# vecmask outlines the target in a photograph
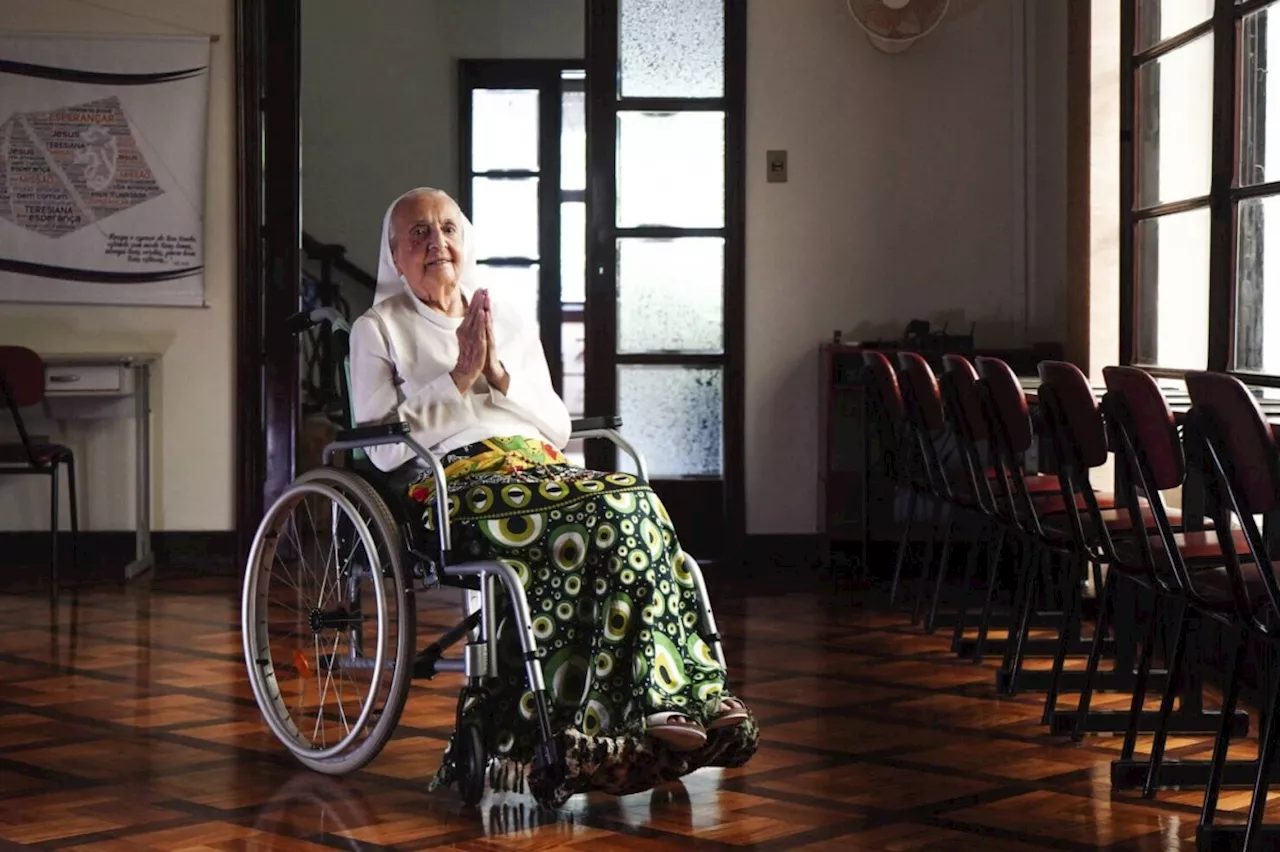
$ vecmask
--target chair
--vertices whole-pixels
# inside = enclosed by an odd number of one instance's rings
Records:
[[[72,562],[74,566],[78,548],[78,517],[74,455],[71,448],[29,435],[20,409],[41,404],[45,397],[45,364],[36,352],[20,346],[0,346],[0,394],[17,430],[17,442],[0,442],[0,475],[40,475],[49,477],[51,485],[51,547],[49,575],[51,593],[57,589],[59,522],[59,473],[61,466],[66,465],[70,515]]]
[[[931,500],[933,492],[930,472],[924,460],[916,457],[915,446],[907,420],[906,407],[897,374],[885,352],[867,349],[862,354],[864,365],[862,373],[869,400],[875,403],[870,408],[884,467],[894,484],[895,496],[900,488],[907,492],[906,515],[897,551],[889,599],[890,605],[895,604],[916,518],[919,500]],[[931,563],[935,537],[931,534],[928,539],[922,565]],[[931,503],[929,517],[933,517]]]
[[[1280,643],[1280,583],[1267,541],[1254,518],[1261,514],[1271,526],[1280,510],[1280,457],[1273,432],[1250,391],[1234,376],[1198,371],[1185,375],[1192,406],[1186,425],[1187,436],[1203,454],[1208,470],[1209,503],[1219,529],[1238,521],[1247,540],[1250,561],[1244,562],[1234,546],[1219,546],[1227,568],[1214,590],[1224,609],[1233,613],[1238,638],[1223,705],[1232,707],[1239,685],[1236,673],[1243,661],[1243,646],[1249,636],[1263,641],[1273,652]],[[1264,711],[1252,798],[1241,847],[1248,852],[1262,848],[1263,818],[1280,728],[1280,679],[1269,673],[1271,696]],[[1224,718],[1213,756],[1200,824],[1199,844],[1206,849],[1212,833],[1222,830],[1212,825],[1226,764],[1229,732]]]

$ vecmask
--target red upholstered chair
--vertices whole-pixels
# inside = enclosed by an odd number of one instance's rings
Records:
[[[73,563],[75,558],[78,527],[74,456],[69,448],[29,434],[22,416],[21,409],[42,403],[45,395],[45,370],[43,361],[38,354],[27,348],[15,346],[0,346],[0,401],[8,412],[17,431],[17,442],[0,441],[0,475],[43,475],[51,478],[51,553],[49,571],[51,591],[56,588],[58,561],[59,470],[62,465],[66,465],[70,503],[71,549]]]

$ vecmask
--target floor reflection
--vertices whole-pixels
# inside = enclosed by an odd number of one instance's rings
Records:
[[[107,586],[69,591],[52,603],[39,593],[0,592],[0,844],[107,849],[249,848],[280,849],[552,848],[563,845],[635,849],[690,846],[771,849],[983,850],[989,852],[1052,848],[1173,850],[1193,839],[1199,791],[1162,794],[1156,802],[1110,793],[1109,768],[1116,744],[1102,737],[1075,746],[1047,737],[1038,724],[1041,696],[996,699],[992,663],[978,668],[949,652],[947,636],[921,637],[900,614],[885,615],[845,588],[770,594],[725,588],[717,592],[717,611],[737,691],[751,703],[762,723],[762,746],[750,766],[735,770],[703,770],[654,791],[623,797],[577,796],[558,812],[539,809],[527,795],[489,793],[476,810],[463,809],[453,791],[426,792],[450,731],[459,679],[448,674],[414,686],[396,737],[366,769],[349,777],[329,777],[299,767],[265,728],[245,675],[239,631],[238,587],[235,578],[145,579],[127,588]],[[455,609],[427,598],[420,610],[424,636],[453,620]],[[1225,821],[1241,814],[1249,797],[1224,794]],[[1127,707],[1127,696],[1102,696],[1103,706]]]

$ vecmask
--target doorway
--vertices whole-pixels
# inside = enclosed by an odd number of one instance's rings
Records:
[[[377,79],[353,80],[365,64],[345,61],[330,69],[349,92],[367,99],[396,95],[401,119],[471,111],[454,140],[409,135],[406,142],[360,124],[355,129],[369,149],[319,183],[333,197],[331,219],[359,223],[343,260],[369,270],[373,231],[387,200],[409,186],[430,183],[452,191],[484,236],[482,271],[495,290],[506,289],[536,312],[552,376],[574,415],[622,414],[625,435],[649,457],[653,486],[667,505],[687,550],[704,560],[738,562],[743,537],[745,113],[746,0],[690,0],[677,6],[658,0],[592,0],[578,6],[586,60],[440,60],[449,45],[448,27],[477,36],[475,56],[491,55],[547,16],[525,11],[525,21],[501,19],[518,7],[495,0],[462,3],[400,3],[378,38],[363,38],[379,22],[367,10],[350,16],[349,44],[439,41],[414,53],[416,74],[399,79],[378,65]],[[312,104],[311,120],[302,115],[302,14],[299,0],[246,0],[237,7],[240,153],[239,456],[237,523],[243,554],[264,508],[294,478],[301,413],[299,344],[283,327],[306,295],[303,287],[302,177],[319,167],[302,141],[327,119],[330,133],[345,132],[344,121],[380,112]],[[495,110],[525,124],[525,148],[497,139],[487,122]],[[454,78],[456,103],[424,102],[422,76]],[[587,465],[628,470],[609,446],[570,447]],[[358,186],[368,196],[351,203],[340,197],[342,186]]]

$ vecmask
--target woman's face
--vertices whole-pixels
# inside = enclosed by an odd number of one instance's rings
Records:
[[[392,214],[392,231],[395,236],[392,252],[397,271],[404,276],[414,294],[424,301],[437,302],[460,280],[463,253],[460,209],[452,199],[442,194],[419,194],[403,199]]]

